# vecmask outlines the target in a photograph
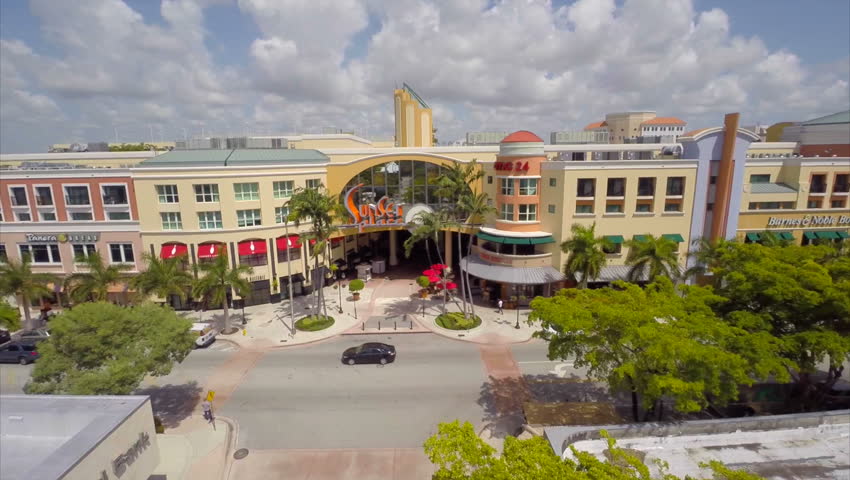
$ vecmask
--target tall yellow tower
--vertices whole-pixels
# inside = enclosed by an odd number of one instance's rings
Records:
[[[402,89],[395,89],[394,94],[395,132],[395,145],[401,147],[429,147],[433,145],[432,112],[430,108],[411,87],[404,83]]]

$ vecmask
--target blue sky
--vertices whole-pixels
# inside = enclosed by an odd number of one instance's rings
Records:
[[[388,2],[373,0],[76,0],[72,2],[5,0],[0,3],[0,152],[43,151],[50,143],[109,140],[134,141],[208,134],[315,133],[329,126],[354,131],[364,136],[385,137],[392,133],[391,88],[406,80],[433,106],[441,141],[460,140],[467,131],[531,129],[545,138],[552,130],[577,129],[611,111],[654,108],[661,115],[678,115],[695,128],[719,123],[727,111],[741,111],[745,123],[799,120],[850,108],[850,2],[843,0],[796,1],[658,0],[595,0],[539,2],[520,0],[399,0]]]

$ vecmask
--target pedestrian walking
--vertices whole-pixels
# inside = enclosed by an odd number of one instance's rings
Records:
[[[498,309],[498,313],[503,314],[503,301],[500,297],[497,302]]]
[[[210,401],[206,400],[205,399],[202,403],[203,417],[209,422],[213,422],[214,418],[212,410],[212,405]]]

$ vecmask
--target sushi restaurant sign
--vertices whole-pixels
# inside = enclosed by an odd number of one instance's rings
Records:
[[[850,215],[807,215],[802,217],[798,218],[768,217],[767,227],[800,227],[829,226],[837,226],[850,225]]]

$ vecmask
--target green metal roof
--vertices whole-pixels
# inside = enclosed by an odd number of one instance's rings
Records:
[[[608,236],[604,236],[605,239],[614,244],[622,244],[624,241],[624,237],[620,235],[612,235]]]
[[[684,239],[682,235],[678,234],[663,234],[662,236],[667,239],[671,240],[675,242],[680,243],[684,242]]]
[[[303,164],[317,164],[329,162],[329,158],[319,151],[310,149],[202,149],[200,150],[174,150],[141,162],[139,167],[192,167],[215,166],[235,166]]]
[[[817,118],[802,122],[802,125],[807,126],[812,125],[839,124],[850,123],[850,110],[848,110]]]

